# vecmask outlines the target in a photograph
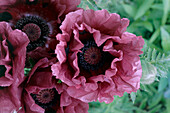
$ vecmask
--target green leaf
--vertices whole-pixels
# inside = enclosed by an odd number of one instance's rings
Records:
[[[170,66],[168,62],[167,63],[163,63],[159,62],[161,63],[157,62],[155,65],[157,69],[158,74],[157,75],[157,76],[162,77],[167,77],[168,69]]]
[[[170,5],[170,0],[163,0],[163,5],[164,11],[162,21],[162,25],[164,25],[165,24],[168,17],[168,12]]]
[[[165,30],[169,33],[170,33],[170,25],[164,25]]]
[[[90,4],[96,9],[94,10],[101,10],[101,9],[96,3],[94,0],[87,0],[89,3]]]
[[[57,83],[62,83],[61,79],[60,81],[59,79]]]
[[[158,104],[160,105],[158,105],[151,109],[148,113],[155,113],[159,111],[162,106],[163,105]]]
[[[166,99],[166,103],[167,113],[170,113],[170,106],[169,108],[170,104],[170,99]]]
[[[154,18],[153,23],[155,29],[159,29],[161,25],[161,24],[160,20],[156,19],[155,20]]]
[[[147,56],[146,60],[150,60],[152,56],[152,49],[150,47],[147,52]],[[153,57],[155,55],[154,53]]]
[[[136,92],[132,92],[130,95],[131,98],[133,103],[134,104],[136,97],[137,93],[136,95]]]
[[[160,28],[158,28],[153,34],[150,39],[149,42],[152,43],[155,41],[160,34]]]
[[[170,88],[167,88],[169,89],[165,91],[164,96],[165,98],[169,98],[170,100]]]
[[[149,109],[153,108],[155,106],[161,101],[162,95],[164,93],[160,92],[162,93],[158,93],[154,95],[154,97],[150,100],[148,104],[149,104]]]
[[[136,27],[136,22],[134,22],[128,26],[127,29],[128,32],[132,32],[133,33],[135,31]]]
[[[170,68],[170,55],[164,55],[166,54],[162,53],[162,50],[160,53],[160,50],[153,45],[148,42],[145,39],[145,44],[142,50],[143,52],[143,53],[140,57],[142,61],[145,61],[141,64],[145,66],[146,65],[153,67],[154,66],[156,68],[157,72],[157,76],[163,77],[167,77],[166,76],[168,72],[168,68]],[[145,67],[144,68],[145,70]]]
[[[151,32],[153,32],[153,27],[151,23],[147,21],[145,22],[143,22],[143,26]]]
[[[168,86],[168,87],[164,93],[164,97],[170,99],[170,71],[168,74],[168,79],[167,80],[169,85]]]
[[[167,87],[168,83],[168,79],[166,78],[161,78],[159,84],[158,88],[158,92],[161,92],[162,91]]]
[[[151,62],[152,61],[154,61],[157,57],[157,52],[155,48],[154,48],[152,52]],[[160,57],[160,56],[159,55],[159,57]]]
[[[139,108],[144,109],[146,106],[148,98],[146,98],[142,100],[140,105]]]
[[[153,4],[151,7],[151,8],[159,10],[163,10],[163,4],[159,3],[157,4]]]
[[[36,63],[32,58],[29,58],[29,62],[32,68]]]
[[[88,1],[85,2],[87,6],[86,7],[85,9],[89,9],[98,10],[94,7],[93,6],[89,1]],[[88,5],[89,8],[87,8]]]
[[[140,86],[140,90],[146,91],[147,92],[146,86],[145,85],[141,83]]]
[[[157,71],[156,67],[149,63],[149,62],[142,60],[141,59],[142,71],[143,69],[142,74],[141,80],[140,80],[142,84],[150,84],[154,82],[155,80],[155,76],[156,78]]]
[[[170,51],[170,36],[168,32],[162,27],[161,28],[161,33],[162,43],[161,43],[164,50],[166,51]]]
[[[24,68],[24,75],[27,76],[28,76],[28,75],[31,70],[31,68]]]
[[[77,7],[80,7],[86,9],[91,9],[96,10],[91,3],[86,0],[82,0],[80,5]]]
[[[147,21],[142,22],[136,23],[136,26],[140,26],[144,27],[151,32],[153,32],[153,27],[151,23]]]
[[[146,12],[151,6],[154,1],[155,0],[144,0],[142,4],[137,11],[136,15],[134,19],[136,20],[144,15]]]
[[[149,88],[151,92],[156,93],[157,93],[157,89],[153,86],[152,85],[148,85],[148,89]]]
[[[136,8],[134,6],[126,4],[122,4],[122,5],[124,9],[127,14],[134,18],[136,14]]]

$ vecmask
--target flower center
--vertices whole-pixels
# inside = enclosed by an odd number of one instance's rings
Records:
[[[37,104],[43,108],[45,109],[49,109],[53,107],[55,105],[59,104],[60,96],[55,89],[55,88],[51,89],[45,89],[38,92],[40,93],[36,94],[31,94],[31,95],[35,102]]]
[[[37,100],[41,103],[46,104],[53,100],[54,98],[54,91],[51,89],[44,89],[46,90],[41,90],[37,95]]]
[[[99,48],[95,47],[91,47],[87,49],[84,54],[84,58],[86,62],[92,65],[97,64],[100,62],[101,58],[101,53]]]
[[[83,52],[78,53],[78,57],[79,65],[86,70],[90,71],[91,70],[96,70],[101,67],[102,67],[105,61],[105,52],[102,51],[102,47],[98,47],[95,42],[94,40],[89,40],[84,43],[84,47],[80,50]]]
[[[46,41],[46,38],[49,34],[50,33],[49,26],[48,26],[46,21],[42,18],[38,16],[32,16],[28,15],[30,16],[26,16],[17,21],[17,22],[15,26],[16,29],[19,29],[26,33],[30,40],[30,42],[27,47],[27,51],[30,51],[36,49],[37,47],[44,46]]]
[[[39,26],[33,23],[28,23],[30,24],[26,24],[23,28],[22,31],[26,33],[30,40],[31,41],[33,42],[40,38],[41,34],[41,30]]]

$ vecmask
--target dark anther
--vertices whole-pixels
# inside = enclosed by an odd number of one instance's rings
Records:
[[[51,89],[45,89],[38,92],[40,93],[36,94],[31,94],[32,98],[34,99],[35,103],[45,109],[50,110],[51,109],[52,111],[52,107],[55,106],[57,105],[55,104],[58,104],[60,100],[60,96],[57,92],[55,88]]]
[[[102,47],[98,47],[94,40],[89,40],[85,42],[84,43],[84,47],[80,50],[83,51],[78,53],[78,57],[79,65],[84,69],[89,71],[92,70],[96,70],[103,66],[104,62],[105,62],[105,58],[107,54],[106,53],[102,51]]]
[[[48,26],[46,21],[44,19],[37,16],[27,16],[23,18],[22,18],[16,23],[15,28],[18,29],[19,29],[26,33],[28,37],[30,40],[30,42],[27,47],[27,51],[29,51],[33,50],[38,47],[43,46],[45,45],[46,39],[46,38],[49,34],[49,26]]]

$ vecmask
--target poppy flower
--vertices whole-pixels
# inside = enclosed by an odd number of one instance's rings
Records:
[[[41,54],[41,56],[43,56],[42,52],[45,54],[50,53],[53,49],[53,43],[57,44],[57,42],[55,39],[56,34],[61,32],[59,28],[60,24],[63,20],[66,14],[70,12],[78,9],[77,6],[80,2],[80,0],[76,0],[72,1],[68,0],[12,0],[14,1],[8,0],[4,0],[6,1],[1,1],[0,6],[0,21],[5,21],[9,22],[13,29],[19,29],[26,33],[30,41],[30,42],[27,47],[27,58],[29,57],[34,58],[35,55],[37,55],[37,51],[41,51],[39,54]],[[41,50],[39,49],[43,47],[45,47]],[[38,58],[37,57],[38,60],[42,58],[42,57]],[[36,51],[35,53],[34,55],[34,51]],[[38,50],[36,49],[39,48]],[[50,58],[50,54],[49,55]]]
[[[26,54],[26,46],[28,45],[29,41],[27,35],[19,30],[12,30],[12,29],[8,23],[4,22],[0,22],[0,107],[0,112],[11,112],[18,111],[21,105],[21,95],[22,89],[18,88],[20,83],[24,80],[24,70]]]
[[[80,101],[81,100],[75,99],[73,98],[68,95],[66,91],[67,87],[68,86],[63,83],[61,83],[52,76],[52,72],[50,66],[54,63],[56,59],[53,59],[49,61],[47,58],[43,58],[37,62],[30,72],[29,76],[27,81],[25,81],[23,86],[24,90],[23,95],[24,104],[23,105],[23,109],[21,109],[21,112],[32,113],[30,112],[41,113],[57,113],[87,113],[88,109],[88,104]]]
[[[141,50],[144,44],[144,41],[141,36],[137,36],[131,33],[125,32],[127,27],[129,23],[129,20],[125,18],[121,19],[119,15],[114,13],[110,14],[105,10],[96,11],[90,10],[77,10],[79,11],[72,12],[67,15],[60,28],[63,34],[57,34],[57,39],[59,43],[56,47],[55,53],[56,53],[58,59],[57,63],[53,64],[52,68],[53,74],[55,77],[68,85],[67,93],[73,97],[81,100],[85,102],[97,101],[109,103],[113,101],[115,95],[123,96],[124,91],[129,93],[135,92],[139,89],[140,85],[140,79],[142,74],[142,70],[139,55],[143,53]]]
[[[24,77],[24,70],[26,54],[26,46],[28,45],[29,41],[27,35],[19,30],[12,30],[12,29],[8,23],[4,22],[0,22],[0,86],[4,87],[9,86],[14,82],[22,82],[22,81]]]

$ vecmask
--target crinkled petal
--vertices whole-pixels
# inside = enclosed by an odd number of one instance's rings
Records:
[[[0,107],[1,105],[0,109],[0,113],[10,113],[15,111],[13,110],[17,110],[17,109],[12,101],[10,96],[8,90],[4,89],[5,90],[0,90]]]
[[[125,32],[127,27],[129,23],[129,20],[125,18],[121,19],[119,15],[114,13],[110,14],[105,10],[96,11],[90,10],[86,10],[80,9],[79,11],[72,12],[67,15],[60,28],[63,33],[56,36],[59,43],[56,47],[55,53],[57,54],[58,62],[52,66],[53,75],[60,80],[68,85],[67,93],[73,97],[79,99],[84,102],[98,101],[109,103],[113,101],[113,96],[116,95],[122,96],[124,92],[136,92],[139,87],[141,75],[141,66],[139,56],[142,52],[141,50],[144,44],[142,37],[126,32]],[[79,59],[79,54],[84,46],[84,42],[92,39],[95,41],[96,45],[103,48],[102,51],[110,54],[108,61],[102,67],[97,70],[92,70],[88,71],[82,68]]]
[[[18,83],[19,84],[23,81],[24,77],[24,70],[26,54],[26,46],[27,46],[29,42],[28,38],[25,33],[24,33],[19,30],[12,30],[9,24],[5,22],[0,22],[0,37],[2,41],[0,41],[1,50],[0,51],[0,65],[4,65],[6,69],[5,76],[1,77],[0,80],[0,85],[3,86],[10,86],[14,81]]]

